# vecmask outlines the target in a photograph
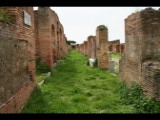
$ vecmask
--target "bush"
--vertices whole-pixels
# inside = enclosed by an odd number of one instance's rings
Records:
[[[38,60],[37,58],[36,63],[36,74],[40,74],[50,72],[51,70],[49,66],[45,63],[42,63],[39,58]]]
[[[88,59],[86,65],[89,66],[89,61]]]
[[[135,108],[137,113],[159,113],[160,111],[160,102],[155,100],[154,98],[152,99],[146,98],[141,87],[137,84],[136,83],[132,83],[131,87],[127,87],[126,83],[122,82],[122,83],[119,90],[121,95],[121,100],[122,104],[131,105]]]
[[[98,65],[98,59],[96,58],[94,63],[93,64],[94,67],[97,67]]]

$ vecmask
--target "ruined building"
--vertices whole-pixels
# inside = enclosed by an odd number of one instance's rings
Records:
[[[0,84],[0,113],[16,113],[20,111],[26,103],[29,97],[36,86],[37,85],[35,79],[36,72],[35,65],[36,59],[39,58],[43,62],[47,64],[51,67],[56,63],[69,52],[70,48],[66,41],[68,41],[64,33],[63,27],[58,18],[57,14],[48,7],[40,7],[35,12],[32,7],[0,7],[1,9],[6,10],[12,19],[11,23],[5,24],[5,21],[0,21],[0,66],[1,64],[0,71],[0,77],[1,75]]]
[[[108,41],[109,47],[109,51],[114,52],[119,52],[120,39],[119,41],[119,38],[118,40]]]
[[[124,45],[126,44],[124,43],[120,43],[120,40],[118,39],[116,40],[108,41],[109,51],[112,52],[118,52],[122,53],[124,51],[124,47],[126,47]]]
[[[131,82],[135,82],[142,86],[143,90],[147,97],[151,98],[155,98],[159,100],[160,100],[160,68],[160,17],[160,12],[159,10],[155,10],[151,8],[147,8],[145,9],[140,11],[132,14],[128,16],[125,20],[125,39],[126,37],[125,44],[125,48],[124,52],[120,61],[120,69],[119,73],[120,75],[120,79],[126,81],[130,86]]]
[[[41,62],[43,62],[47,64],[51,67],[55,66],[54,65],[54,63],[57,63],[58,61],[59,60],[67,54],[69,50],[69,46],[67,43],[67,41],[66,36],[65,36],[63,27],[59,20],[58,15],[52,10],[48,7],[39,7],[38,10],[35,11],[35,30],[36,34],[35,39],[36,37],[36,57],[39,58],[40,58]]]

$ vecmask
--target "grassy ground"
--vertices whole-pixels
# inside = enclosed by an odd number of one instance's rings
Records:
[[[43,74],[40,74],[36,75],[36,82],[39,83],[44,80],[47,75],[47,73]]]
[[[87,66],[87,57],[86,57],[74,50],[73,49],[62,61],[62,63],[52,70],[50,78],[46,78],[44,83],[42,86],[38,86],[31,96],[27,104],[21,112],[22,113],[135,113],[134,108],[130,105],[126,105],[122,104],[120,99],[119,88],[121,81],[118,80],[117,74],[111,73],[108,71],[102,70],[98,68]]]
[[[121,59],[121,53],[116,52],[112,52],[114,53],[111,53],[111,57],[114,58]]]

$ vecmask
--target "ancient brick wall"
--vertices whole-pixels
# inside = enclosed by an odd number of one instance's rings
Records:
[[[120,52],[120,40],[118,39],[119,40],[108,41],[109,47],[109,51],[112,52]]]
[[[81,48],[82,54],[85,54],[85,52],[84,41],[81,45]]]
[[[122,53],[124,51],[125,47],[125,43],[121,43],[119,47],[120,53]]]
[[[1,65],[0,70],[0,74],[1,78],[0,83],[0,113],[14,113],[20,111],[20,110],[24,105],[27,101],[30,95],[34,89],[36,85],[35,80],[35,48],[34,19],[34,15],[33,8],[31,7],[3,7],[7,10],[8,10],[13,19],[12,23],[10,23],[6,25],[2,22],[0,22],[0,58],[1,59],[0,64]]]
[[[84,55],[87,56],[88,54],[88,43],[85,39],[84,44]]]
[[[124,80],[128,83],[135,82],[141,85],[145,91],[145,94],[149,96],[156,97],[156,98],[160,96],[156,96],[157,91],[159,95],[159,91],[154,90],[159,87],[159,82],[156,81],[160,79],[158,78],[151,78],[151,73],[156,73],[158,72],[151,68],[152,64],[149,68],[147,63],[147,61],[151,59],[151,63],[154,63],[153,57],[155,59],[159,59],[160,49],[160,35],[159,37],[160,31],[160,12],[159,10],[155,10],[151,8],[147,8],[143,10],[142,11],[131,14],[126,20],[125,18],[125,39],[126,37],[125,44],[125,49],[123,53],[122,58],[120,61],[120,80]],[[150,68],[153,72],[149,72]]]
[[[103,69],[108,69],[109,60],[108,47],[108,30],[107,28],[103,28],[103,25],[101,30],[100,26],[98,26],[96,30],[96,56],[98,60],[98,67],[102,68]]]
[[[51,67],[53,67],[54,62],[55,63],[65,55],[68,53],[68,46],[66,42],[66,38],[64,32],[63,27],[59,20],[58,15],[52,10],[48,7],[39,7],[37,11],[35,11],[35,17],[36,15],[35,24],[36,22],[35,26],[37,30],[36,43],[37,43],[36,47],[37,51],[36,52],[37,56],[41,59],[42,62],[46,63]],[[67,52],[65,51],[66,49],[67,51]]]
[[[160,100],[160,88],[159,90],[160,86],[160,62],[157,60],[145,60],[147,61],[143,62],[142,67],[142,81],[141,85],[143,89],[145,95],[150,98],[157,98],[155,99]]]
[[[126,80],[126,82],[131,83],[133,81],[134,81],[140,84],[141,74],[141,54],[142,49],[141,42],[143,38],[142,34],[141,23],[141,18],[139,13],[133,13],[126,19],[125,20],[125,48],[124,55],[122,55],[122,59],[120,61],[120,79],[122,80]]]

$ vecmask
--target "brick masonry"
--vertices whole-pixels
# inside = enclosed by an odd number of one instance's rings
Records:
[[[118,39],[116,40],[108,41],[109,46],[108,44],[109,47],[109,51],[112,52],[118,52],[122,53],[124,50],[124,46],[125,48],[124,44],[126,43],[120,43],[120,40]]]
[[[0,74],[1,78],[0,83],[0,113],[16,113],[20,111],[26,103],[31,94],[37,85],[35,79],[36,72],[35,68],[35,64],[36,58],[40,58],[42,62],[46,63],[51,67],[53,67],[55,63],[67,54],[71,48],[67,43],[67,38],[64,33],[63,27],[58,18],[57,14],[48,7],[41,7],[36,11],[33,10],[33,7],[0,7],[9,11],[9,15],[13,18],[12,22],[8,24],[4,24],[4,22],[0,20],[0,60],[1,58],[0,65],[1,65],[0,70]]]
[[[69,50],[69,47],[66,41],[67,39],[64,33],[63,27],[59,20],[58,15],[52,10],[48,7],[39,7],[37,11],[35,11],[35,19],[36,37],[36,54],[37,58],[40,58],[41,62],[43,62],[47,64],[51,67],[53,67],[54,63],[57,63],[58,61],[59,60],[67,54]]]
[[[27,101],[27,100],[34,89],[36,85],[35,80],[35,44],[34,23],[34,15],[33,8],[31,7],[2,7],[3,9],[8,10],[13,19],[12,23],[10,23],[6,25],[2,22],[0,22],[0,50],[1,48],[0,57],[1,61],[0,62],[1,65],[0,70],[0,74],[1,78],[0,83],[0,113],[7,113],[18,112],[23,106]],[[29,24],[25,23],[26,13],[28,18]]]
[[[97,27],[96,32],[96,54],[98,61],[98,67],[104,69],[108,70],[106,69],[108,69],[109,60],[108,41],[108,30],[107,28],[102,30]]]
[[[151,8],[147,8],[145,9],[140,11],[132,14],[128,16],[125,20],[125,39],[126,37],[125,44],[125,49],[122,55],[122,59],[120,61],[120,79],[125,81],[129,84],[128,85],[132,82],[135,82],[141,85],[146,95],[151,98],[155,97],[156,99],[160,99],[160,93],[158,89],[160,85],[158,81],[160,80],[159,77],[153,77],[152,74],[154,74],[158,72],[155,68],[160,66],[158,59],[160,58],[159,53],[160,55],[160,12],[159,10],[155,10]],[[151,64],[150,65],[147,61],[149,60]],[[156,66],[154,63],[156,60]]]

